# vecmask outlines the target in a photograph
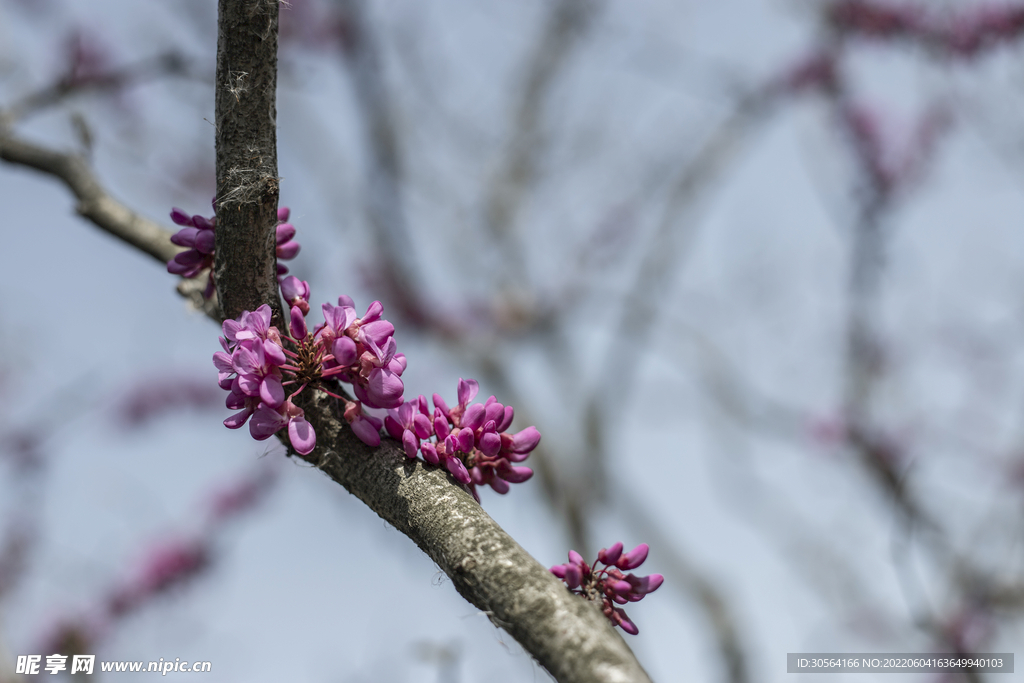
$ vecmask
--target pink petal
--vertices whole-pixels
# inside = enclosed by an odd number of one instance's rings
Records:
[[[373,301],[368,307],[367,311],[361,319],[361,323],[364,325],[375,321],[379,319],[383,311],[383,307],[380,301]]]
[[[229,373],[235,372],[231,360],[231,356],[224,352],[216,352],[213,356],[213,362],[215,366],[220,372]]]
[[[511,483],[521,483],[530,479],[534,472],[528,467],[518,467],[512,466],[507,468],[503,468],[499,473],[501,478]]]
[[[607,549],[601,549],[598,554],[599,561],[606,565],[614,565],[622,554],[623,546],[622,542],[618,542]]]
[[[357,418],[351,425],[354,432],[362,442],[372,447],[376,447],[380,445],[380,436],[379,432],[368,420]]]
[[[290,420],[288,427],[288,432],[290,441],[296,452],[302,455],[307,455],[313,450],[316,444],[316,436],[314,430],[308,421],[301,417]]]
[[[421,444],[420,450],[425,461],[433,465],[437,465],[440,459],[437,453],[435,445],[431,442],[425,442]]]
[[[483,405],[478,403],[470,406],[465,412],[461,421],[461,425],[472,430],[476,430],[484,424],[485,410]]]
[[[457,437],[459,449],[460,450],[467,453],[471,452],[474,448],[475,440],[474,434],[472,430],[467,428],[462,428],[459,432]]]
[[[305,339],[308,333],[304,317],[301,309],[296,306],[292,306],[290,310],[290,331],[294,339],[301,340]]]
[[[196,235],[198,234],[199,230],[193,227],[185,227],[170,237],[170,241],[174,244],[178,246],[193,248],[195,245]]]
[[[360,326],[360,332],[363,337],[370,338],[378,346],[383,346],[388,338],[394,333],[394,328],[393,324],[386,320],[378,320]]]
[[[353,364],[357,358],[357,347],[354,341],[346,336],[338,336],[335,340],[332,346],[332,352],[338,365],[346,367]]]
[[[433,405],[435,406],[435,409],[440,410],[443,415],[447,418],[449,414],[449,408],[443,399],[439,394],[435,393],[432,396]]]
[[[399,406],[402,402],[404,387],[401,378],[387,370],[376,368],[370,372],[367,382],[367,394],[370,399],[371,407],[390,408]]]
[[[504,406],[496,401],[486,403],[484,422],[494,421],[496,425],[501,422],[504,416]]]
[[[213,254],[215,247],[215,234],[213,230],[199,230],[195,237],[195,249],[204,254]]]
[[[514,410],[512,406],[504,406],[504,415],[502,420],[497,423],[497,432],[504,432],[512,423],[514,415]]]
[[[650,547],[646,544],[640,544],[627,554],[620,557],[615,564],[619,568],[623,570],[631,570],[641,565],[646,560]]]
[[[402,440],[404,449],[406,454],[409,458],[415,458],[419,447],[419,443],[412,431],[406,430],[404,432]]]
[[[626,615],[624,611],[619,608],[614,608],[617,617],[616,621],[622,628],[626,632],[632,635],[637,635],[639,632],[636,626]]]
[[[540,433],[534,426],[530,426],[514,435],[512,446],[513,451],[519,453],[528,453],[534,449],[539,443],[541,439]]]
[[[413,419],[413,425],[416,436],[423,440],[433,435],[433,431],[431,422],[428,417],[418,412]]]
[[[458,400],[460,405],[465,406],[476,396],[479,390],[479,383],[474,379],[466,380],[460,378],[458,386]]]
[[[400,441],[404,435],[404,429],[394,416],[389,414],[384,420],[384,426],[388,434],[393,438]]]
[[[245,395],[254,397],[259,395],[262,385],[262,377],[252,374],[243,374],[238,377],[238,384],[239,388]]]
[[[659,588],[663,584],[664,580],[663,575],[657,574],[641,577],[635,579],[636,586],[634,588],[634,592],[643,595],[653,592]]]
[[[262,347],[266,360],[271,364],[275,366],[285,365],[287,362],[287,358],[281,346],[272,341],[267,340],[262,342]]]
[[[280,246],[289,241],[296,235],[296,229],[291,223],[283,223],[275,227],[275,235],[276,245]]]
[[[269,406],[273,408],[279,408],[284,402],[286,395],[280,379],[273,375],[266,376],[260,386],[260,398]]]
[[[467,485],[471,480],[469,474],[461,460],[456,457],[449,457],[446,463],[446,467],[456,480]]]
[[[570,589],[575,589],[579,587],[582,579],[582,573],[579,566],[575,564],[570,564],[566,566],[564,580]]]
[[[186,251],[180,252],[174,256],[173,261],[181,266],[193,267],[201,263],[205,259],[205,255],[194,249],[190,249]]]
[[[295,257],[299,252],[301,247],[299,243],[292,241],[290,241],[276,247],[276,255],[278,259],[289,260]]]
[[[250,433],[253,438],[257,440],[264,440],[270,437],[287,424],[288,420],[276,411],[265,406],[262,406],[256,410],[250,422]]]
[[[245,409],[231,416],[224,420],[224,425],[230,429],[237,429],[243,426],[248,419],[252,414],[252,409]]]
[[[192,222],[191,217],[181,209],[174,207],[170,213],[170,219],[176,224],[184,226],[191,226]]]

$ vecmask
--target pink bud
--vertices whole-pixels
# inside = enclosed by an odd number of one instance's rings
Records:
[[[292,306],[290,310],[290,329],[292,337],[297,340],[302,340],[306,338],[308,332],[303,314],[301,310],[298,306]]]
[[[622,554],[623,545],[620,541],[607,549],[603,549],[599,551],[598,556],[599,561],[606,565],[614,565]]]
[[[582,579],[582,573],[579,566],[575,564],[565,565],[564,580],[570,589],[575,589],[579,587]]]
[[[615,564],[619,568],[625,570],[631,570],[641,565],[646,560],[648,553],[650,547],[646,544],[641,544],[625,555],[621,556]]]
[[[192,226],[192,221],[190,216],[182,210],[175,207],[170,211],[170,218],[175,224],[185,226]]]

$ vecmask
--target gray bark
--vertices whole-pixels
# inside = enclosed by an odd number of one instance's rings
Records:
[[[273,307],[276,321],[282,321],[276,279],[275,230],[279,190],[278,185],[276,146],[276,89],[278,0],[219,0],[216,82],[216,115],[217,237],[214,272],[219,300],[225,316],[235,318],[244,310],[254,310],[265,302]]]

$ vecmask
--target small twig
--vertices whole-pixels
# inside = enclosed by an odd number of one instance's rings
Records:
[[[64,76],[52,84],[26,96],[8,106],[5,112],[5,117],[8,123],[14,123],[45,109],[59,104],[74,95],[89,92],[112,92],[121,91],[133,85],[166,75],[184,76],[189,74],[189,64],[187,58],[175,51],[171,51],[104,73],[82,77]]]
[[[181,250],[170,242],[171,232],[137,214],[109,195],[96,178],[83,157],[76,154],[58,152],[13,136],[0,129],[0,158],[7,162],[28,167],[62,180],[78,200],[77,212],[102,229],[163,263],[173,258]]]

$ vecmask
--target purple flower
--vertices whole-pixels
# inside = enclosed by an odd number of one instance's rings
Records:
[[[623,554],[623,543],[617,543],[609,548],[602,548],[593,567],[587,564],[579,554],[570,550],[568,563],[551,567],[550,572],[564,581],[570,590],[580,596],[593,601],[601,600],[603,612],[614,625],[633,635],[638,634],[638,629],[621,608],[614,606],[638,601],[661,586],[665,578],[660,574],[638,577],[632,574],[623,574],[621,570],[636,568],[646,560],[649,548],[646,544],[641,544],[628,553]]]
[[[380,438],[381,420],[375,417],[364,414],[362,410],[362,406],[359,401],[346,401],[343,416],[359,439],[371,447],[376,447],[380,445]]]
[[[300,244],[293,240],[296,233],[295,227],[287,221],[291,210],[287,207],[280,207],[278,210],[278,224],[275,229],[276,255],[279,260],[291,260],[300,252]],[[287,274],[287,268],[281,264],[278,264],[279,275]]]
[[[419,451],[427,463],[445,467],[457,481],[467,485],[478,501],[477,486],[487,485],[500,494],[508,493],[509,484],[525,482],[532,477],[532,469],[512,464],[523,461],[539,443],[540,435],[536,428],[530,427],[515,435],[504,433],[511,424],[514,413],[513,407],[501,405],[492,395],[484,404],[470,404],[480,390],[476,380],[460,379],[458,386],[458,404],[451,409],[440,395],[433,394],[434,409],[432,413],[424,396],[389,411],[385,424],[388,434],[401,442],[410,459]],[[382,364],[389,354],[382,353],[363,361]],[[364,320],[371,315],[379,315],[379,311],[370,310]],[[395,354],[389,362],[388,368],[394,368]],[[355,386],[356,395],[361,397],[360,388]]]
[[[278,410],[265,405],[256,410],[250,423],[250,433],[256,440],[264,440],[275,434],[282,428],[287,427],[290,442],[297,453],[307,455],[314,449],[316,442],[315,432],[309,422],[304,419],[304,412],[288,400]]]
[[[210,276],[204,296],[210,299],[215,289],[212,270],[214,260],[216,215],[208,218],[198,215],[191,215],[176,207],[170,211],[170,219],[182,228],[170,238],[171,242],[186,249],[173,257],[167,264],[168,272],[188,278],[198,277],[203,271],[210,270]],[[294,241],[295,227],[286,221],[290,212],[286,206],[278,210],[278,224],[275,229],[276,233],[276,257],[281,260],[293,259],[300,249],[300,245]],[[284,275],[288,270],[282,265],[278,263],[278,275]],[[290,300],[288,305],[298,305]],[[216,212],[216,197],[213,203]],[[308,287],[305,299],[308,301]]]
[[[303,316],[308,314],[309,310],[309,303],[310,292],[308,283],[293,276],[287,276],[280,281],[280,286],[282,295],[286,302],[291,307],[299,307]]]
[[[168,272],[188,278],[196,277],[204,270],[212,267],[215,239],[215,218],[207,219],[199,215],[189,216],[181,209],[173,208],[170,215],[172,221],[184,227],[171,237],[171,243],[188,249],[175,255],[167,265]]]

